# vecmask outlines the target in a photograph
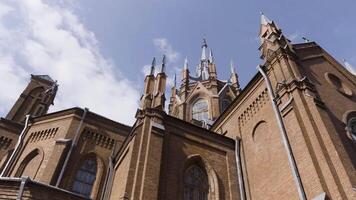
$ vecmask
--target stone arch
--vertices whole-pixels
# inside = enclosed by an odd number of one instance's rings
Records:
[[[252,140],[255,141],[257,140],[258,134],[259,136],[261,131],[267,132],[268,135],[268,125],[266,121],[262,120],[258,122],[257,122],[253,129],[251,130],[253,130],[251,136],[252,136]]]
[[[353,125],[354,123],[355,125],[356,115],[356,110],[349,110],[343,114],[342,120],[345,125],[346,134],[348,138],[354,141],[356,141],[356,136],[355,129],[353,128],[351,131],[351,120]],[[356,126],[352,126],[354,127]]]
[[[208,180],[209,187],[208,200],[220,200],[219,189],[218,177],[215,171],[211,165],[204,159],[199,155],[197,154],[193,154],[195,155],[190,155],[186,160],[183,171],[184,172],[191,166],[195,164],[202,168],[205,172],[207,176]]]
[[[27,176],[33,179],[35,179],[41,165],[44,157],[44,153],[42,149],[41,148],[37,148],[33,150],[28,154],[24,158],[18,168],[15,174],[16,177]]]
[[[102,158],[99,157],[96,153],[92,152],[89,153],[82,156],[81,157],[77,163],[74,169],[75,169],[72,173],[70,183],[70,190],[73,190],[73,184],[74,184],[77,173],[85,162],[88,160],[94,160],[96,164],[96,172],[95,179],[93,183],[90,196],[91,199],[96,199],[100,190],[100,185],[101,185],[105,170],[105,166]]]

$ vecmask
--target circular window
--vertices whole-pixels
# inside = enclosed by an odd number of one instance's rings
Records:
[[[348,131],[350,134],[352,139],[356,141],[356,117],[351,117],[353,118],[349,119],[347,126]]]
[[[353,94],[352,90],[348,87],[346,83],[342,82],[340,78],[335,75],[331,73],[326,73],[325,75],[326,79],[329,83],[330,84],[336,88],[339,92],[349,97],[353,95]]]

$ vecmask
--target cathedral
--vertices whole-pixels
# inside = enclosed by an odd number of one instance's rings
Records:
[[[230,76],[225,80],[219,79],[213,54],[205,39],[201,47],[201,57],[199,63],[194,63],[195,68],[191,67],[186,59],[182,68],[181,80],[175,80],[166,103],[166,57],[158,64],[153,60],[150,73],[145,77],[143,91],[133,126],[128,126],[92,112],[87,108],[76,107],[50,113],[46,112],[54,102],[58,87],[57,82],[47,75],[31,75],[30,81],[6,116],[0,119],[0,199],[73,200],[270,200],[356,200],[356,77],[315,42],[306,41],[298,44],[292,44],[275,22],[270,20],[262,14],[259,35],[261,64],[257,66],[256,73],[243,89],[239,86],[239,78],[232,63]]]

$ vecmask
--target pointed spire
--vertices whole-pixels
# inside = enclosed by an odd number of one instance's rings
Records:
[[[210,49],[209,54],[209,62],[212,63],[214,62],[214,59],[212,49]]]
[[[175,72],[174,74],[174,85],[175,89],[177,85],[177,77]]]
[[[230,64],[230,68],[231,74],[235,74],[236,73],[235,70],[234,64],[232,59],[231,58]]]
[[[154,75],[155,71],[155,69],[156,61],[155,56],[152,61],[150,73],[150,75]]]
[[[266,24],[273,22],[267,18],[262,11],[261,13],[260,11],[261,15],[261,24],[264,25],[268,25]]]
[[[166,55],[163,55],[162,61],[161,72],[162,73],[166,72],[165,71],[166,59]]]
[[[184,65],[183,69],[186,70],[188,69],[188,61],[187,56],[184,61]]]
[[[204,37],[202,47],[202,52],[201,59],[202,61],[207,59],[206,54],[206,50],[208,46],[206,42],[206,40]]]

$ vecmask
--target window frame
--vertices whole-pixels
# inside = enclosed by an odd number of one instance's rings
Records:
[[[209,103],[206,99],[202,98],[198,98],[192,105],[191,110],[191,118],[198,121],[208,121],[209,119]],[[199,103],[204,103],[206,104],[206,108],[202,109],[196,111],[195,108]],[[197,115],[200,116],[196,118],[193,116]]]
[[[74,173],[71,186],[71,190],[76,193],[87,197],[92,197],[95,186],[98,176],[98,163],[96,158],[94,157],[91,157],[84,159],[78,166]],[[85,168],[85,163],[90,161],[93,161],[94,163],[95,169],[94,171],[90,171],[90,170]],[[90,182],[86,180],[83,180],[84,178],[83,176],[78,178],[78,175],[79,173],[88,175],[92,175],[91,179],[93,179]],[[83,186],[89,186],[91,191],[87,192],[85,190],[84,188],[83,190]],[[80,185],[80,189],[79,190],[75,189],[75,187],[79,187],[75,185],[78,184]],[[84,177],[86,178],[84,179],[88,179],[88,177]]]

